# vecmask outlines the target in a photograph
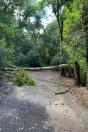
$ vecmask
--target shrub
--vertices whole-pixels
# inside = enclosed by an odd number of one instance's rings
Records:
[[[26,63],[31,67],[40,67],[41,65],[41,61],[40,56],[38,52],[34,50],[32,50],[29,52],[28,53],[26,57]]]
[[[32,86],[36,85],[35,84],[34,80],[30,77],[31,78],[28,78],[27,84]]]
[[[17,70],[12,80],[17,86],[29,85],[34,86],[35,84],[34,79],[33,81],[32,77],[29,77],[27,73],[24,69],[20,69],[18,72]]]
[[[2,46],[0,46],[0,69],[4,67],[6,62],[6,54],[5,56],[6,53],[5,48]]]
[[[66,51],[64,49],[60,49],[60,50],[53,58],[51,62],[51,66],[52,65],[64,64],[67,63],[68,57]]]

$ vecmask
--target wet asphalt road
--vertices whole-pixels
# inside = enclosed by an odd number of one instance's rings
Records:
[[[46,113],[46,109],[44,107],[37,104],[30,103],[29,101],[21,101],[20,99],[20,101],[13,97],[12,96],[8,97],[3,96],[2,99],[2,101],[0,101],[0,109],[1,107],[0,112],[0,132],[53,132],[53,128],[49,127],[47,123],[48,119],[48,114]]]
[[[55,96],[55,90],[56,92],[59,88],[59,91],[66,89],[60,84],[64,82],[58,81],[59,77],[59,75],[55,72],[49,71],[45,71],[47,72],[32,72],[30,73],[36,81],[36,86],[32,87],[25,86],[23,87],[18,87],[14,85],[10,82],[6,82],[6,79],[1,89],[3,89],[0,94],[0,132],[88,132],[87,126],[87,122],[83,122],[85,117],[86,120],[87,113],[88,111],[84,110],[83,111],[79,110],[76,118],[76,113],[77,111],[74,110],[74,108],[78,109],[78,107],[74,102],[74,101],[73,97],[72,99],[69,94],[64,95],[64,98],[61,94],[61,96]],[[80,111],[84,113],[85,114],[81,117],[84,119],[79,118],[80,115]],[[69,101],[69,99],[73,101],[73,102]]]
[[[15,86],[10,82],[6,82],[6,79],[1,89],[3,89],[0,95],[0,132],[54,132],[54,131],[53,127],[48,125],[49,116],[46,110],[46,104],[48,103],[48,99],[45,97],[39,95],[39,91],[40,91],[42,84],[41,86],[41,81],[39,81],[35,79],[36,81],[36,85],[38,86],[32,87],[26,87],[28,86],[20,87]],[[41,76],[38,74],[37,74],[40,78],[41,80]],[[35,76],[33,77],[36,77],[36,74],[32,74]],[[47,95],[47,92],[46,93]]]

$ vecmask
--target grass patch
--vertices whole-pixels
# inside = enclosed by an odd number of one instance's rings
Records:
[[[12,79],[13,83],[17,85],[18,86],[29,85],[27,86],[31,85],[29,86],[34,86],[35,84],[35,82],[30,75],[29,77],[28,74],[26,71],[27,70],[21,69],[18,70],[20,71],[16,71],[15,74]]]

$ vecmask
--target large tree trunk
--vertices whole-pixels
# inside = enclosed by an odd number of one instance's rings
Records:
[[[87,68],[87,84],[86,84],[88,88],[88,2],[85,0],[83,3],[83,10],[82,17],[84,30],[85,35],[85,39],[86,49],[86,54]]]

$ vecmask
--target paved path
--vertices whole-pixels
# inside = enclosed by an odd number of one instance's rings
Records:
[[[88,132],[88,109],[82,108],[83,107],[77,105],[75,97],[70,94],[72,93],[67,93],[59,95],[55,95],[55,92],[60,91],[64,91],[66,88],[64,82],[60,78],[58,73],[54,71],[44,71],[38,72],[40,71],[36,72],[30,72],[29,74],[33,75],[32,76],[36,81],[36,86],[32,87],[25,86],[23,87],[19,87],[15,86],[10,82],[5,82],[3,86],[3,89],[0,95],[0,132]]]

